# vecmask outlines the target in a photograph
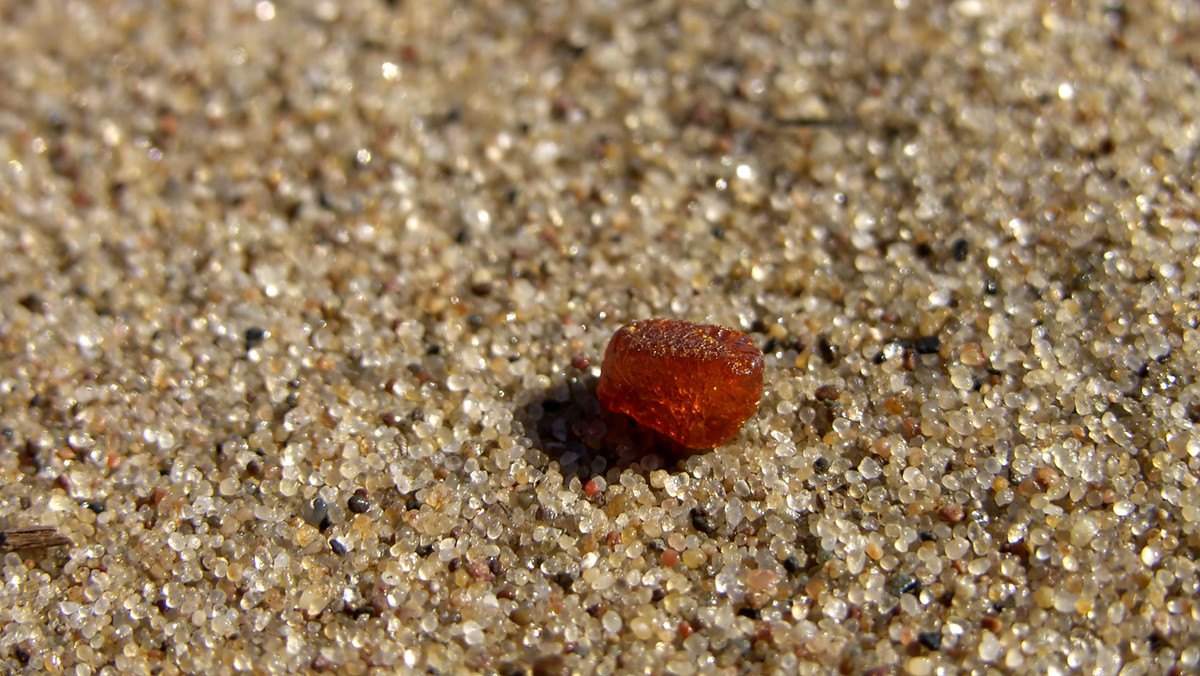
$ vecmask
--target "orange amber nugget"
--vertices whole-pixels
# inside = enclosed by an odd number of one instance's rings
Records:
[[[616,331],[607,348],[597,391],[600,404],[610,410],[626,414],[689,449],[706,449],[725,443],[733,438],[747,419],[756,412],[762,391],[764,361],[762,353],[747,334],[728,328],[669,319],[651,319],[633,322]]]

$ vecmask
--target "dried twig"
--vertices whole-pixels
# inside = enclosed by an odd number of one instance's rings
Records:
[[[72,544],[70,540],[59,533],[54,526],[33,526],[29,527],[0,530],[0,553],[7,552],[59,546]]]

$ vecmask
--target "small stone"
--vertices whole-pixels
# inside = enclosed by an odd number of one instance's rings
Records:
[[[323,498],[317,497],[312,500],[310,508],[305,516],[307,522],[323,530],[332,525],[328,513],[328,506],[326,502]]]
[[[993,634],[984,634],[980,639],[978,651],[981,659],[985,662],[992,662],[997,660],[1004,652],[1004,646]]]
[[[818,387],[814,393],[814,398],[819,401],[827,401],[839,399],[842,393],[842,389],[835,385],[826,384]]]
[[[269,332],[262,328],[258,327],[251,327],[246,329],[244,336],[246,349],[248,351],[256,347],[269,337]]]
[[[364,513],[370,509],[370,502],[367,496],[366,491],[362,489],[358,489],[348,500],[347,507],[352,513],[359,514]]]
[[[960,358],[963,364],[969,366],[976,367],[984,365],[987,360],[982,348],[979,343],[971,342],[963,345],[960,350]]]
[[[632,322],[617,331],[608,345],[597,390],[599,401],[606,409],[625,414],[688,449],[707,449],[726,443],[734,437],[746,420],[756,412],[762,393],[764,359],[762,353],[747,334],[727,328],[668,319],[652,319]]]
[[[969,246],[966,240],[961,238],[954,241],[952,245],[952,253],[955,260],[961,262],[967,259],[969,252]]]
[[[593,498],[603,490],[598,480],[596,479],[591,479],[585,484],[584,489],[585,495],[589,498]]]
[[[1079,516],[1072,527],[1070,534],[1071,544],[1076,547],[1083,547],[1088,545],[1099,532],[1099,527],[1094,518],[1087,514]]]
[[[921,426],[919,421],[911,417],[905,417],[902,421],[905,440],[911,440],[921,434]]]
[[[948,504],[941,507],[938,511],[938,518],[945,523],[955,524],[961,522],[965,516],[965,512],[961,505],[955,504]]]
[[[768,569],[757,569],[749,574],[747,580],[747,585],[751,588],[758,591],[772,591],[779,580],[779,576],[775,572]]]
[[[926,676],[933,672],[933,663],[928,657],[919,656],[910,658],[905,664],[905,672],[913,676]]]
[[[891,579],[889,586],[889,591],[894,595],[898,597],[906,593],[913,592],[920,588],[920,583],[914,576],[904,573],[897,573]]]
[[[826,588],[826,583],[824,579],[820,577],[813,577],[804,587],[804,591],[806,595],[814,599],[819,598]]]
[[[467,569],[469,573],[472,577],[486,581],[490,581],[492,578],[492,574],[490,569],[486,563],[482,562],[472,562],[468,564]]]
[[[533,615],[531,610],[526,607],[519,607],[510,612],[509,619],[519,626],[525,626],[529,624],[533,621]]]
[[[941,649],[942,643],[942,633],[934,631],[930,631],[928,632],[921,632],[918,636],[918,642],[928,649],[936,651]]]
[[[712,523],[711,519],[707,513],[698,508],[693,508],[689,514],[692,525],[697,530],[706,534],[711,534],[716,530],[716,526]]]
[[[1059,474],[1054,468],[1046,466],[1038,469],[1035,475],[1035,479],[1037,483],[1043,490],[1051,488],[1059,482]]]
[[[938,353],[941,348],[940,340],[937,335],[919,337],[914,343],[914,347],[919,354],[931,354]]]
[[[660,560],[663,566],[668,567],[673,567],[679,563],[680,559],[680,555],[676,550],[668,548],[663,551],[660,557]]]

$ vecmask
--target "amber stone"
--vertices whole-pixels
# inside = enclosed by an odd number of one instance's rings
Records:
[[[762,393],[764,359],[762,353],[747,334],[725,327],[668,319],[652,319],[633,322],[617,330],[607,347],[597,391],[600,404],[609,410],[629,415],[640,424],[653,429],[684,447],[691,449],[705,449],[726,443],[734,437],[747,419],[755,413]]]

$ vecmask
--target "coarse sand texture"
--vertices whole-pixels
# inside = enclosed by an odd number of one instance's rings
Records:
[[[1200,4],[1193,0],[708,0],[502,1],[426,0],[0,0],[0,674],[84,676],[203,674],[688,675],[1195,674],[1200,670],[1200,197]],[[603,405],[607,347],[623,326],[654,317],[727,328],[735,354],[760,355],[761,397],[725,429],[681,442],[663,434],[682,409],[642,422]]]

